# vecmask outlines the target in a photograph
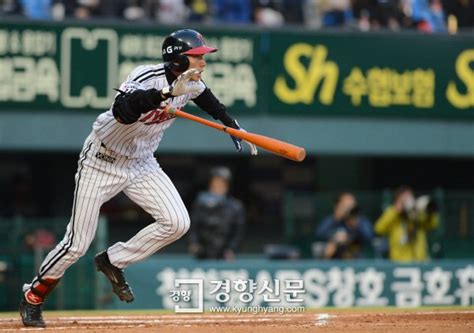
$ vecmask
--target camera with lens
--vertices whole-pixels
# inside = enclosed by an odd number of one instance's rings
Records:
[[[436,202],[433,198],[428,195],[424,195],[416,198],[412,197],[407,197],[404,202],[402,214],[413,221],[420,214],[432,214],[438,212],[438,206]]]
[[[348,218],[357,217],[360,213],[360,208],[357,204],[351,208],[348,212],[346,216],[346,220]]]

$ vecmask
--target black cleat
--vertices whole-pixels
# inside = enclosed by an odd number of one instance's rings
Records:
[[[102,272],[110,281],[112,285],[113,291],[119,298],[120,300],[129,303],[134,301],[134,295],[130,287],[126,281],[124,275],[123,270],[120,269],[111,264],[108,256],[106,250],[96,255],[94,259],[97,270]]]
[[[24,297],[23,297],[20,303],[20,308],[19,306],[20,314],[24,326],[31,327],[46,327],[45,323],[42,316],[42,304],[34,305],[26,301]]]

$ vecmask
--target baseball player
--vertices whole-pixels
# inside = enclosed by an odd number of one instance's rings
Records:
[[[126,242],[118,242],[94,257],[95,265],[111,282],[113,291],[121,301],[133,302],[134,295],[124,276],[123,269],[132,264],[145,259],[163,247],[183,236],[190,228],[190,219],[186,208],[176,188],[155,159],[153,154],[158,147],[165,131],[176,120],[162,109],[167,105],[182,108],[191,100],[204,110],[227,126],[242,130],[234,119],[230,117],[225,108],[200,78],[206,64],[204,55],[218,50],[207,45],[201,34],[193,30],[186,29],[176,31],[164,39],[162,47],[163,63],[156,65],[147,65],[136,67],[122,84],[111,108],[98,116],[80,154],[75,179],[76,183],[71,217],[64,238],[45,258],[37,274],[31,282],[23,286],[24,295],[20,303],[20,314],[24,326],[46,327],[42,315],[42,304],[69,267],[85,254],[96,233],[100,206],[122,191],[132,200],[154,217],[155,222],[147,226]],[[242,151],[242,141],[232,136],[237,151]],[[252,156],[257,154],[256,146],[247,142]]]

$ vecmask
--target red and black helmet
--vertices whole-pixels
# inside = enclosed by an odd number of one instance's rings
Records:
[[[179,72],[183,72],[189,68],[189,61],[186,55],[201,55],[209,53],[216,52],[218,48],[207,46],[202,35],[197,31],[190,29],[181,29],[183,30],[178,30],[172,33],[167,37],[165,39],[162,46],[162,54],[163,60],[167,66]]]

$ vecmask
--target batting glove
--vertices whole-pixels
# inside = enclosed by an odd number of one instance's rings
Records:
[[[162,95],[167,98],[174,96],[177,96],[187,94],[197,93],[201,89],[199,83],[193,81],[189,82],[192,76],[200,73],[199,69],[193,68],[184,72],[177,77],[170,86],[166,87],[161,90]]]
[[[243,151],[242,142],[243,141],[249,146],[251,155],[257,155],[258,151],[256,145],[249,142],[233,136],[230,137],[233,141],[237,151],[239,152]],[[237,129],[244,132],[248,132],[245,129],[241,128],[236,120],[235,119],[230,127]]]

